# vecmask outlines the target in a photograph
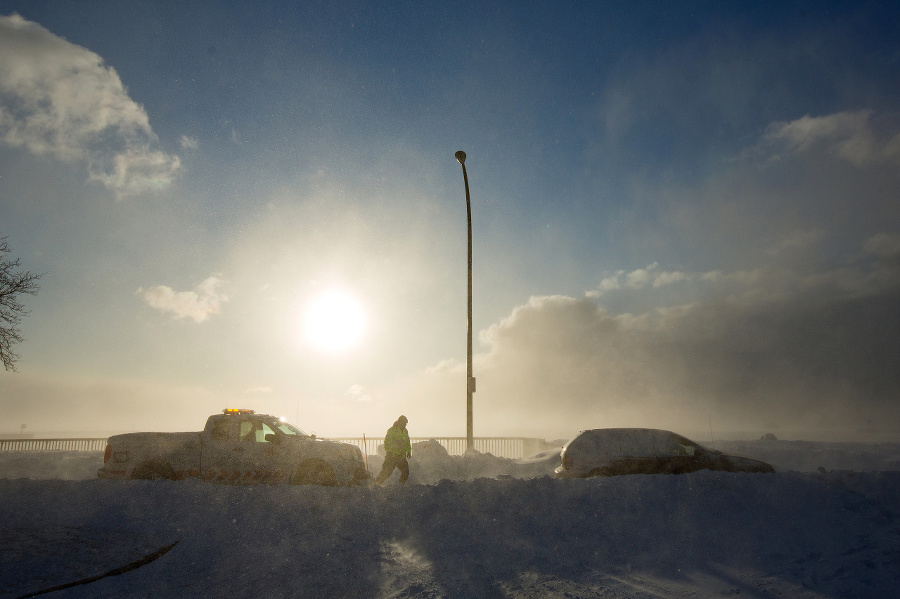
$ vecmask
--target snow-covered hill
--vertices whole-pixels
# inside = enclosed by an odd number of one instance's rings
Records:
[[[186,482],[102,481],[92,478],[102,456],[50,452],[0,455],[0,597],[17,597],[108,573],[172,546],[167,552],[139,567],[45,595],[49,597],[542,597],[898,597],[900,586],[900,472],[862,465],[854,473],[819,462],[811,473],[784,469],[769,475],[702,472],[686,475],[633,476],[561,481],[540,475],[540,465],[521,465],[488,455],[461,457],[419,455],[412,463],[414,483],[400,488],[393,478],[385,488],[245,487]],[[870,446],[870,464],[881,466],[895,460],[897,445]],[[834,444],[814,457],[841,456],[841,444]],[[862,459],[854,446],[841,463]],[[774,456],[744,451],[775,463]],[[370,467],[377,468],[379,457],[370,455]]]

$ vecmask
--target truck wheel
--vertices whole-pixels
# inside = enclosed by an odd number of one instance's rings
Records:
[[[292,484],[299,485],[310,484],[328,486],[335,486],[338,484],[336,476],[333,470],[327,463],[319,461],[302,463],[292,480]]]
[[[130,478],[141,480],[175,480],[176,476],[174,470],[170,464],[163,462],[146,462],[135,467]]]

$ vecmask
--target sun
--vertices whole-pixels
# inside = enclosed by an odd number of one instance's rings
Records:
[[[351,294],[341,289],[329,289],[314,296],[306,307],[302,328],[305,341],[314,348],[325,353],[334,354],[342,353],[358,345],[362,339],[366,322],[366,315],[361,302]]]

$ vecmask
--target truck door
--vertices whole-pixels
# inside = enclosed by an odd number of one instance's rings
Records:
[[[237,432],[237,440],[232,448],[231,459],[234,472],[232,476],[236,482],[259,483],[274,483],[284,481],[288,474],[289,455],[281,443],[280,434],[266,421],[253,417],[240,420]]]

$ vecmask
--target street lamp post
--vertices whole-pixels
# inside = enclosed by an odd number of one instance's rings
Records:
[[[474,449],[473,428],[473,397],[476,387],[476,380],[473,374],[472,351],[472,239],[470,194],[465,164],[466,154],[462,150],[455,152],[455,157],[461,165],[464,179],[466,199],[468,240],[468,274],[467,297],[467,379],[466,383],[467,389],[467,449]]]

